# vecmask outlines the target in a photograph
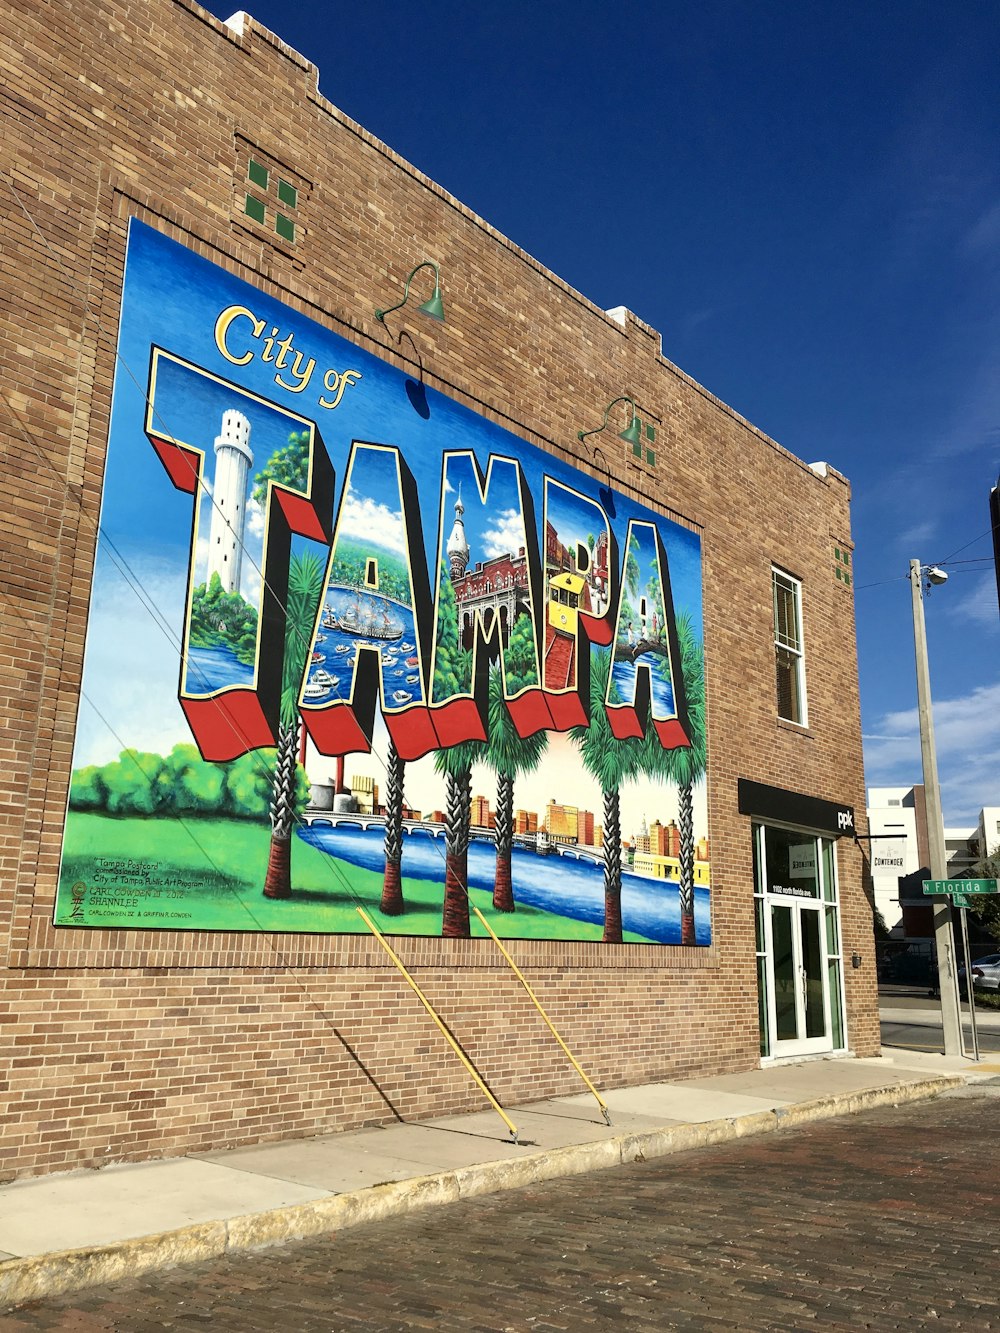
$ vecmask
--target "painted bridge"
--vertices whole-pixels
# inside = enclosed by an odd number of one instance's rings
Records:
[[[301,814],[302,822],[318,828],[327,827],[357,828],[366,831],[373,828],[385,828],[385,815],[367,815],[355,812],[340,813],[308,807]],[[514,834],[514,845],[541,854],[551,854],[594,863],[603,863],[603,849],[558,843],[543,840],[543,850],[539,848],[537,834]],[[403,818],[403,832],[411,836],[416,831],[434,838],[445,836],[446,828],[444,822]],[[474,825],[470,831],[470,840],[491,843],[495,841],[493,830]]]

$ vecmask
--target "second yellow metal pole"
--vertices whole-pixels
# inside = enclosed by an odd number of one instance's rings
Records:
[[[519,1131],[485,1083],[481,1076],[460,1046],[377,926],[361,906],[356,906],[357,911],[366,925],[415,993],[469,1073],[509,1129],[513,1142],[517,1144]]]

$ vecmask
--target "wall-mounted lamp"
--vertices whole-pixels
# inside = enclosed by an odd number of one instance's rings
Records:
[[[395,305],[386,309],[376,309],[374,313],[377,320],[384,323],[387,315],[402,308],[408,301],[411,281],[422,268],[431,268],[435,276],[435,283],[433,293],[430,298],[418,307],[419,311],[436,321],[444,322],[444,310],[441,295],[439,265],[433,261],[422,261],[411,272],[406,280],[403,299]]]
[[[588,436],[602,431],[608,426],[608,418],[611,411],[618,403],[627,403],[631,410],[629,423],[623,431],[619,433],[619,438],[632,445],[634,449],[641,444],[642,437],[640,420],[637,415],[636,406],[633,400],[627,396],[622,396],[613,400],[606,408],[601,426],[587,431],[578,431],[578,438],[581,442]]]
[[[608,485],[599,487],[599,495],[600,501],[608,516],[612,519],[616,517],[616,512],[611,472],[604,454],[600,447],[594,447],[594,466],[600,466],[607,477]],[[597,464],[598,455],[600,455],[601,463]]]

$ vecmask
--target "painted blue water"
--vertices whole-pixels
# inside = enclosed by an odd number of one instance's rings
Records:
[[[633,702],[637,666],[648,666],[651,684],[652,710],[654,719],[665,720],[675,717],[675,707],[672,686],[668,678],[660,673],[666,669],[665,659],[659,654],[646,651],[637,657],[634,665],[626,661],[615,661],[612,670],[612,678],[622,700]]]
[[[553,854],[543,857],[515,846],[512,863],[514,901],[582,921],[603,924],[604,910],[603,866]],[[680,911],[677,885],[624,872],[622,878],[622,913],[624,929],[661,943],[680,944]],[[304,841],[337,858],[379,873],[384,869],[384,835],[382,827],[314,826],[298,830]],[[429,831],[418,830],[404,837],[402,871],[405,876],[444,884],[444,837],[432,837]],[[474,841],[469,846],[468,873],[470,887],[492,892],[495,875],[495,851],[492,843]],[[708,945],[711,941],[709,890],[698,887],[695,892],[695,921],[697,945]]]
[[[231,648],[221,646],[217,647],[191,647],[188,652],[185,680],[185,690],[194,695],[209,694],[223,688],[238,685],[252,687],[254,682],[254,667],[240,662]]]
[[[387,598],[366,594],[361,597],[362,614],[372,617],[375,623],[383,623],[385,616],[395,626],[402,626],[401,637],[391,640],[379,640],[369,636],[358,636],[321,624],[308,673],[306,704],[319,707],[349,697],[357,653],[365,648],[380,651],[383,696],[386,710],[392,710],[423,702],[423,686],[418,667],[406,659],[415,657],[414,615],[411,608]],[[326,592],[323,605],[339,616],[353,611],[357,595],[351,590],[331,585]]]
[[[411,702],[423,702],[423,686],[418,667],[406,660],[415,656],[414,616],[410,608],[382,597],[365,597],[362,602],[368,603],[381,619],[381,609],[402,628],[401,637],[391,641],[377,641],[321,626],[318,632],[321,638],[314,646],[315,659],[310,662],[307,684],[314,683],[319,670],[325,671],[330,679],[322,693],[309,695],[305,703],[318,706],[349,697],[355,658],[360,648],[380,647],[385,705],[387,710],[407,707]],[[253,687],[254,667],[240,662],[230,647],[190,647],[185,675],[185,691],[195,695],[207,695],[224,688],[236,686]],[[324,603],[338,615],[346,611],[354,604],[354,593],[346,589],[328,588]]]

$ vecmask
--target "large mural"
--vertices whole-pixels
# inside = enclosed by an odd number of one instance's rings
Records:
[[[55,922],[64,926],[342,933],[364,932],[359,905],[389,934],[461,937],[482,932],[473,905],[507,938],[707,945],[711,932],[700,538],[420,383],[135,219],[130,224],[107,466]]]

